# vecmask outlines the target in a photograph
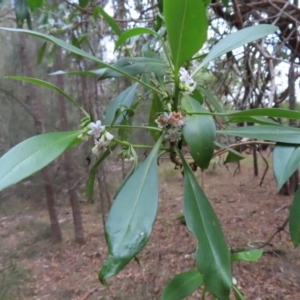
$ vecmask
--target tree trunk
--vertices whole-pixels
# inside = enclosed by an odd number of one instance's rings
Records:
[[[78,196],[76,192],[74,176],[75,171],[73,167],[74,161],[71,152],[65,152],[63,162],[68,189],[68,193],[73,215],[73,220],[75,237],[75,241],[81,244],[85,243],[84,232],[83,226],[80,206]],[[65,100],[61,94],[56,94],[57,99],[59,104],[60,116],[60,129],[67,130],[68,128],[68,121],[65,103]],[[59,70],[63,69],[62,58],[62,51],[58,48],[54,68],[55,70]],[[62,76],[56,76],[56,84],[59,89],[64,90],[64,81]]]
[[[53,189],[51,183],[49,172],[49,168],[47,167],[41,171],[45,192],[48,211],[50,219],[50,222],[52,238],[54,241],[58,242],[62,241],[62,235],[60,225],[59,223],[55,206],[54,194]],[[31,116],[33,117],[35,130],[36,134],[40,134],[43,133],[43,124],[41,120],[41,113],[39,104],[37,100],[36,91],[36,87],[27,85],[27,96],[29,100],[31,107]],[[26,44],[25,35],[20,33],[21,55],[23,62],[23,66],[25,67],[27,76],[34,77],[34,75],[31,66],[31,60],[25,48]]]

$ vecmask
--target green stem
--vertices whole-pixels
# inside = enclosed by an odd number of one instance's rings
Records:
[[[114,137],[113,141],[121,145],[126,147],[141,148],[152,149],[153,147],[154,146],[146,145],[142,145],[132,144],[125,141],[122,141]],[[164,150],[168,150],[170,149],[166,147],[162,147],[160,149]]]
[[[109,128],[114,129],[121,128],[125,128],[140,129],[144,129],[158,131],[162,132],[161,131],[163,130],[157,127],[143,126],[133,126],[129,125],[131,126],[123,125],[112,125],[114,126],[109,126]]]
[[[179,74],[178,73],[173,75],[176,77],[174,79],[175,87],[173,99],[173,108],[172,106],[173,111],[177,111],[178,107],[179,99],[179,76],[178,76]]]

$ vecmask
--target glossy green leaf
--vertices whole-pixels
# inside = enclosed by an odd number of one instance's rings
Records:
[[[99,78],[100,80],[113,77],[124,76],[124,74],[134,75],[152,72],[158,72],[163,70],[167,68],[167,66],[164,61],[160,58],[137,57],[123,57],[114,64],[113,65],[116,69],[121,70],[122,70],[123,74],[120,73],[113,70],[107,69],[105,71],[101,77]]]
[[[255,250],[251,250],[242,252],[235,253],[231,255],[231,261],[256,261],[260,259],[263,253],[263,250],[261,249],[253,249]]]
[[[105,12],[105,10],[99,6],[96,6],[93,12],[93,14],[96,22],[96,20],[99,14],[101,14],[103,18],[109,26],[110,26],[117,36],[119,36],[123,33],[122,32],[120,28],[113,18]]]
[[[294,247],[298,247],[300,243],[300,195],[300,190],[299,185],[295,195],[292,203],[290,207],[289,216],[289,228],[291,237]]]
[[[99,278],[102,283],[108,278],[115,275],[123,269],[133,257],[137,255],[143,248],[147,242],[151,234],[157,211],[158,203],[158,185],[157,162],[157,157],[161,142],[163,137],[161,137],[152,150],[147,158],[128,180],[119,193],[116,198],[109,213],[105,228],[106,237],[108,248],[108,256],[103,265],[99,273]]]
[[[230,162],[235,162],[241,160],[245,158],[241,153],[237,151],[232,148],[228,147],[227,146],[222,144],[215,141],[215,145],[223,149],[226,149],[228,152],[228,154],[224,162],[224,164],[226,164]]]
[[[281,126],[272,126],[256,125],[258,126],[237,127],[224,130],[218,130],[217,133],[225,135],[235,136],[265,140],[278,142],[292,144],[300,144],[300,129],[296,128]]]
[[[207,35],[208,23],[206,12],[206,9],[202,1],[196,0],[186,0],[176,1],[176,5],[173,0],[163,0],[163,7],[167,31],[167,35],[172,54],[172,58],[176,74],[180,67],[196,53],[200,50],[206,40]]]
[[[209,167],[209,163],[213,155],[215,146],[214,142],[216,134],[214,121],[211,116],[199,115],[192,115],[194,116],[186,115],[186,124],[183,128],[183,135],[185,140],[190,148],[191,154],[197,165],[202,169],[206,169]],[[182,100],[182,104],[183,108],[189,111],[197,111],[206,110],[197,101],[190,97],[184,97]]]
[[[203,281],[203,279],[201,275],[198,270],[190,270],[177,275],[170,281],[169,282],[165,288],[161,300],[180,300],[185,298],[190,295],[200,287]]]
[[[92,167],[89,172],[89,175],[86,184],[86,189],[87,193],[88,201],[91,201],[92,199],[94,188],[94,184],[98,169],[100,165],[112,152],[117,146],[117,144],[110,146],[97,160],[95,164]]]
[[[50,41],[63,48],[67,50],[96,62],[102,67],[106,67],[120,73],[129,78],[130,78],[136,82],[138,82],[142,85],[145,86],[150,89],[155,91],[160,94],[163,94],[163,92],[156,89],[156,88],[141,81],[137,78],[128,74],[125,73],[121,70],[119,70],[112,65],[105,63],[94,56],[64,41],[53,36],[44,34],[31,30],[26,30],[17,28],[8,28],[0,27],[0,30],[4,30],[16,32],[24,33],[41,38],[45,40]]]
[[[68,76],[77,75],[81,75],[98,76],[102,76],[103,74],[107,69],[108,68],[103,68],[99,69],[83,71],[63,71],[61,70],[50,73],[49,75],[70,75]]]
[[[126,42],[126,40],[132,37],[141,35],[145,34],[149,34],[157,36],[158,34],[154,31],[148,28],[140,27],[135,27],[137,28],[133,28],[129,29],[123,33],[119,36],[119,40],[117,41],[115,46],[115,50],[119,48],[120,46]]]
[[[120,124],[120,122],[124,119],[124,115],[122,113],[115,121],[115,116],[117,111],[122,105],[126,107],[130,107],[131,106],[135,96],[137,85],[137,83],[134,84],[123,91],[114,99],[112,101],[109,105],[106,111],[105,116],[105,125],[111,125],[114,120],[114,125]]]
[[[290,177],[298,168],[300,164],[300,146],[291,145],[283,144],[277,144],[274,148],[273,155],[273,169],[277,185],[278,190],[280,190],[284,184]]]
[[[261,25],[256,25],[242,29],[236,32],[232,33],[221,40],[213,47],[205,58],[195,70],[192,75],[196,75],[202,67],[206,65],[211,61],[220,56],[230,51],[242,46],[246,44],[264,37],[275,32],[278,28],[277,26],[266,24],[259,24]]]
[[[89,114],[78,104],[73,99],[60,89],[54,85],[45,81],[34,78],[18,76],[9,76],[5,78],[7,78],[15,80],[17,80],[30,83],[47,88],[51,90],[55,91],[59,93],[63,96],[70,102],[80,110],[88,117],[89,117]]]
[[[184,169],[184,214],[188,229],[194,234],[197,240],[198,244],[196,255],[196,265],[203,277],[204,284],[206,289],[220,300],[229,300],[229,294],[232,283],[231,264],[229,249],[218,219],[209,201],[201,188],[195,175],[181,153],[179,152],[180,157],[182,161]]]
[[[37,135],[22,142],[11,149],[0,158],[0,191],[7,187],[17,183],[29,176],[40,170],[58,157],[71,146],[73,146],[81,141],[81,140],[76,137],[83,131],[71,131],[67,132],[59,132]]]
[[[152,102],[151,109],[150,107],[149,122],[149,126],[153,127],[157,127],[157,123],[154,121],[158,118],[159,114],[164,112],[163,104],[156,93],[153,93]],[[155,131],[150,131],[150,133],[154,141],[157,141],[159,138],[161,134],[161,132]]]

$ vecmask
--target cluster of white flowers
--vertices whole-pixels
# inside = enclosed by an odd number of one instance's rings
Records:
[[[89,125],[90,130],[86,133],[79,136],[80,138],[85,140],[90,134],[94,137],[94,142],[95,146],[92,149],[92,153],[96,155],[100,155],[101,150],[106,149],[109,144],[110,144],[114,137],[114,136],[107,131],[105,130],[105,126],[103,125],[102,124],[100,120],[98,120],[94,123],[95,122],[91,122]]]
[[[197,85],[196,81],[192,78],[186,69],[182,68],[181,67],[179,71],[180,75],[179,78],[180,82],[179,87],[182,92],[184,95],[188,95],[192,93],[195,89]]]
[[[180,112],[172,112],[170,113],[164,112],[164,114],[160,115],[155,121],[158,125],[159,128],[168,128],[167,131],[167,135],[166,133],[165,138],[170,140],[171,142],[175,142],[177,139],[181,137],[182,133],[182,128],[185,124],[184,115]]]

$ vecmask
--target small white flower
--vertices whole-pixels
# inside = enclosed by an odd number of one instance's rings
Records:
[[[182,134],[180,130],[177,127],[173,129],[168,129],[167,131],[167,135],[166,133],[165,138],[171,140],[169,141],[174,142],[180,137],[181,137]]]
[[[195,81],[184,68],[180,68],[179,72],[180,74],[179,78],[181,82],[180,87],[184,95],[188,95],[192,93],[195,89],[197,85],[197,84]]]
[[[92,153],[96,155],[99,155],[101,151],[101,148],[98,147],[98,145],[95,145],[92,149]]]
[[[233,276],[232,281],[233,285],[237,285],[237,281]]]
[[[105,129],[105,128],[106,127],[101,125],[101,121],[99,120],[97,120],[96,123],[92,122],[89,125],[89,127],[92,129],[87,132],[89,135],[93,135],[95,138],[99,138],[101,134]]]
[[[126,158],[124,158],[124,162],[130,162],[134,161],[134,157],[130,156],[132,157]]]

